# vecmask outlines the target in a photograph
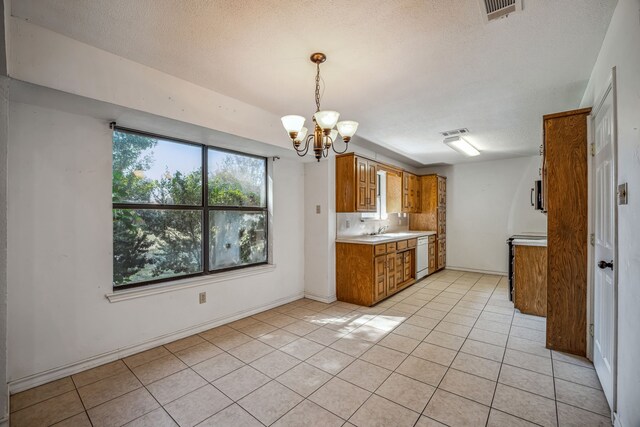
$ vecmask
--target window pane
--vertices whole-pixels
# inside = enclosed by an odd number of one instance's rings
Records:
[[[266,169],[266,162],[265,158],[259,158],[209,149],[208,156],[208,200],[209,206],[241,206],[266,207],[266,185],[265,181]]]
[[[229,211],[213,210],[209,212],[209,231],[210,241],[209,264],[210,270],[226,268],[244,265],[267,262],[266,223],[266,212]]]
[[[202,250],[201,246],[202,212],[194,210],[175,210],[145,209],[141,210],[125,209],[113,209],[114,256],[113,261],[114,270],[113,277],[114,287],[141,282],[185,275],[202,271]]]
[[[202,147],[130,133],[113,131],[113,177],[112,198],[114,203],[145,203],[191,205],[202,205]]]

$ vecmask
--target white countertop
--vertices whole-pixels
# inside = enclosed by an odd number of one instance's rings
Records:
[[[512,241],[512,245],[531,246],[535,246],[546,247],[547,245],[547,239],[533,239],[521,238],[517,238]]]
[[[435,235],[436,231],[406,231],[408,232],[387,233],[376,235],[347,236],[335,238],[337,243],[349,243],[373,245],[420,237],[426,236]]]

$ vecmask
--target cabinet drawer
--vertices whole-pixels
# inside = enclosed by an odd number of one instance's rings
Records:
[[[417,239],[409,239],[407,242],[409,248],[413,248],[416,247],[417,243]]]
[[[402,240],[404,241],[398,241],[397,244],[397,250],[401,250],[406,249],[408,244],[406,240]]]
[[[386,245],[384,244],[378,244],[380,245],[375,245],[374,250],[374,255],[378,255],[385,254],[386,252]]]
[[[394,242],[392,243],[387,243],[386,246],[386,251],[389,252],[395,252],[396,250],[396,243]]]

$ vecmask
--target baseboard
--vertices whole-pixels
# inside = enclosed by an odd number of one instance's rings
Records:
[[[321,302],[326,303],[331,303],[336,301],[337,299],[336,295],[333,295],[328,297],[324,297],[305,292],[304,297],[310,299]]]
[[[61,367],[55,368],[12,381],[8,384],[10,393],[16,393],[22,391],[81,372],[85,370],[105,364],[176,340],[252,315],[302,298],[304,294],[300,293],[295,295],[279,299],[264,305],[254,307],[228,316],[217,318],[207,322],[154,338],[143,343],[122,348],[66,365]]]
[[[488,270],[474,269],[470,268],[453,266],[447,265],[444,269],[451,270],[456,270],[461,271],[478,273],[485,274],[490,274],[495,275],[506,276],[509,274],[506,272]]]

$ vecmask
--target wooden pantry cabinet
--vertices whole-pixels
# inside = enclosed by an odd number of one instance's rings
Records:
[[[434,246],[435,248],[435,269],[431,270],[431,265],[429,271],[435,271],[443,269],[446,265],[446,177],[434,174],[418,177],[421,185],[420,200],[420,212],[409,215],[409,230],[436,231]]]
[[[377,204],[377,173],[378,163],[365,158],[358,156],[353,153],[349,153],[340,156],[336,156],[336,212],[376,212]]]
[[[591,109],[587,108],[544,116],[543,171],[543,187],[544,209],[547,214],[547,326],[546,348],[576,354],[582,356],[586,356],[587,315],[588,233],[588,159],[589,155],[588,132],[588,119]]]
[[[376,244],[378,245],[355,243],[336,243],[336,290],[337,300],[361,305],[370,306],[394,294],[415,282],[415,250],[418,239],[407,239],[395,242]]]

